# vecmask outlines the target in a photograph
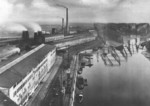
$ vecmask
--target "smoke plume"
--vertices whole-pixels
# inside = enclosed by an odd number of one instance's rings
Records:
[[[33,31],[34,32],[42,31],[42,30],[41,26],[37,23],[31,22],[27,23],[23,23],[24,25],[25,26],[29,29]]]
[[[57,23],[61,24],[56,17],[59,16],[65,18],[66,13],[65,8],[62,7],[57,5],[58,4],[63,5],[69,8],[69,22],[120,22],[127,22],[125,23],[134,22],[150,22],[150,15],[149,17],[150,11],[150,7],[149,9],[150,1],[148,0],[0,0],[0,26],[4,25],[7,23],[22,23],[24,24],[29,23],[35,23],[39,24],[40,23],[44,23],[48,24]],[[36,27],[37,25],[35,26],[31,24],[32,27]],[[38,28],[32,29],[37,30]]]
[[[28,29],[24,26],[18,23],[5,23],[5,24],[0,26],[0,30],[3,31],[7,31],[19,33],[25,30],[26,30]]]

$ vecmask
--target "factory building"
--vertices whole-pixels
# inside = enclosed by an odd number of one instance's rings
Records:
[[[54,46],[42,44],[25,54],[15,60],[4,66],[0,68],[0,90],[13,101],[17,104],[21,106],[25,104],[28,100],[30,96],[34,93],[36,89],[47,73],[48,73],[55,62],[56,54],[56,47]]]

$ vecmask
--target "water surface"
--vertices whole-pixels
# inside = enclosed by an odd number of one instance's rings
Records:
[[[75,106],[150,106],[150,61],[141,54],[142,51],[140,49],[139,53],[135,53],[131,56],[129,56],[127,61],[121,61],[121,65],[119,66],[112,66],[114,67],[104,65],[104,63],[101,58],[99,53],[93,53],[93,64],[94,64],[91,68],[87,67],[86,66],[83,70],[82,76],[87,79],[88,84],[89,85],[82,90],[84,97],[82,104],[76,103],[75,102]]]

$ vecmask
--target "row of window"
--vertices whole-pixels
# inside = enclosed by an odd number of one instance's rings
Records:
[[[48,71],[48,67],[47,63],[42,67],[41,68],[39,72],[39,77],[38,75],[40,81],[41,79],[42,81],[42,78],[47,71]]]
[[[25,85],[32,77],[33,79],[33,75],[32,74],[27,78],[28,79],[24,81],[20,86],[14,93],[13,96],[15,96]]]
[[[55,52],[56,54],[56,50],[54,49],[51,54],[51,57]]]
[[[32,73],[20,86],[14,93],[13,96],[14,96],[24,87],[27,82],[29,82],[30,79],[33,79],[34,81],[34,75]],[[41,66],[36,70],[36,72],[40,70],[42,67],[40,67],[44,65],[45,67],[44,63],[45,64],[47,61],[47,60],[43,62],[43,64],[41,64]]]
[[[38,82],[31,85],[30,81],[28,84],[28,88],[26,89],[26,87],[23,88],[23,90],[22,94],[18,94],[21,95],[22,99],[21,97],[21,102],[22,102],[26,99],[24,99],[27,95],[29,91],[26,91],[29,90],[33,89],[33,87],[30,89],[31,86],[34,86],[35,87],[42,79],[47,71],[48,67],[47,69],[48,64],[47,66],[47,61],[45,61],[42,65],[42,67],[38,68],[38,69],[35,74],[36,79],[37,77],[36,81],[34,77],[33,76],[33,81],[36,82]]]
[[[33,73],[29,76],[28,77],[16,90],[13,94],[14,98],[15,96],[19,99],[16,101],[18,103],[23,102],[23,101],[25,97],[25,96],[29,95],[30,92],[28,91],[34,90],[36,85],[40,84],[39,83],[44,77],[48,71],[48,62],[47,60],[49,59],[45,59],[39,67],[37,67],[37,69],[33,71]],[[54,50],[48,55],[55,55],[53,54],[57,51]],[[50,56],[52,57],[51,62],[56,60],[54,60],[55,58],[55,56]]]

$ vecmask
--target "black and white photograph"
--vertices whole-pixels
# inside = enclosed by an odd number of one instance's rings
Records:
[[[0,106],[150,106],[150,0],[0,0]]]

